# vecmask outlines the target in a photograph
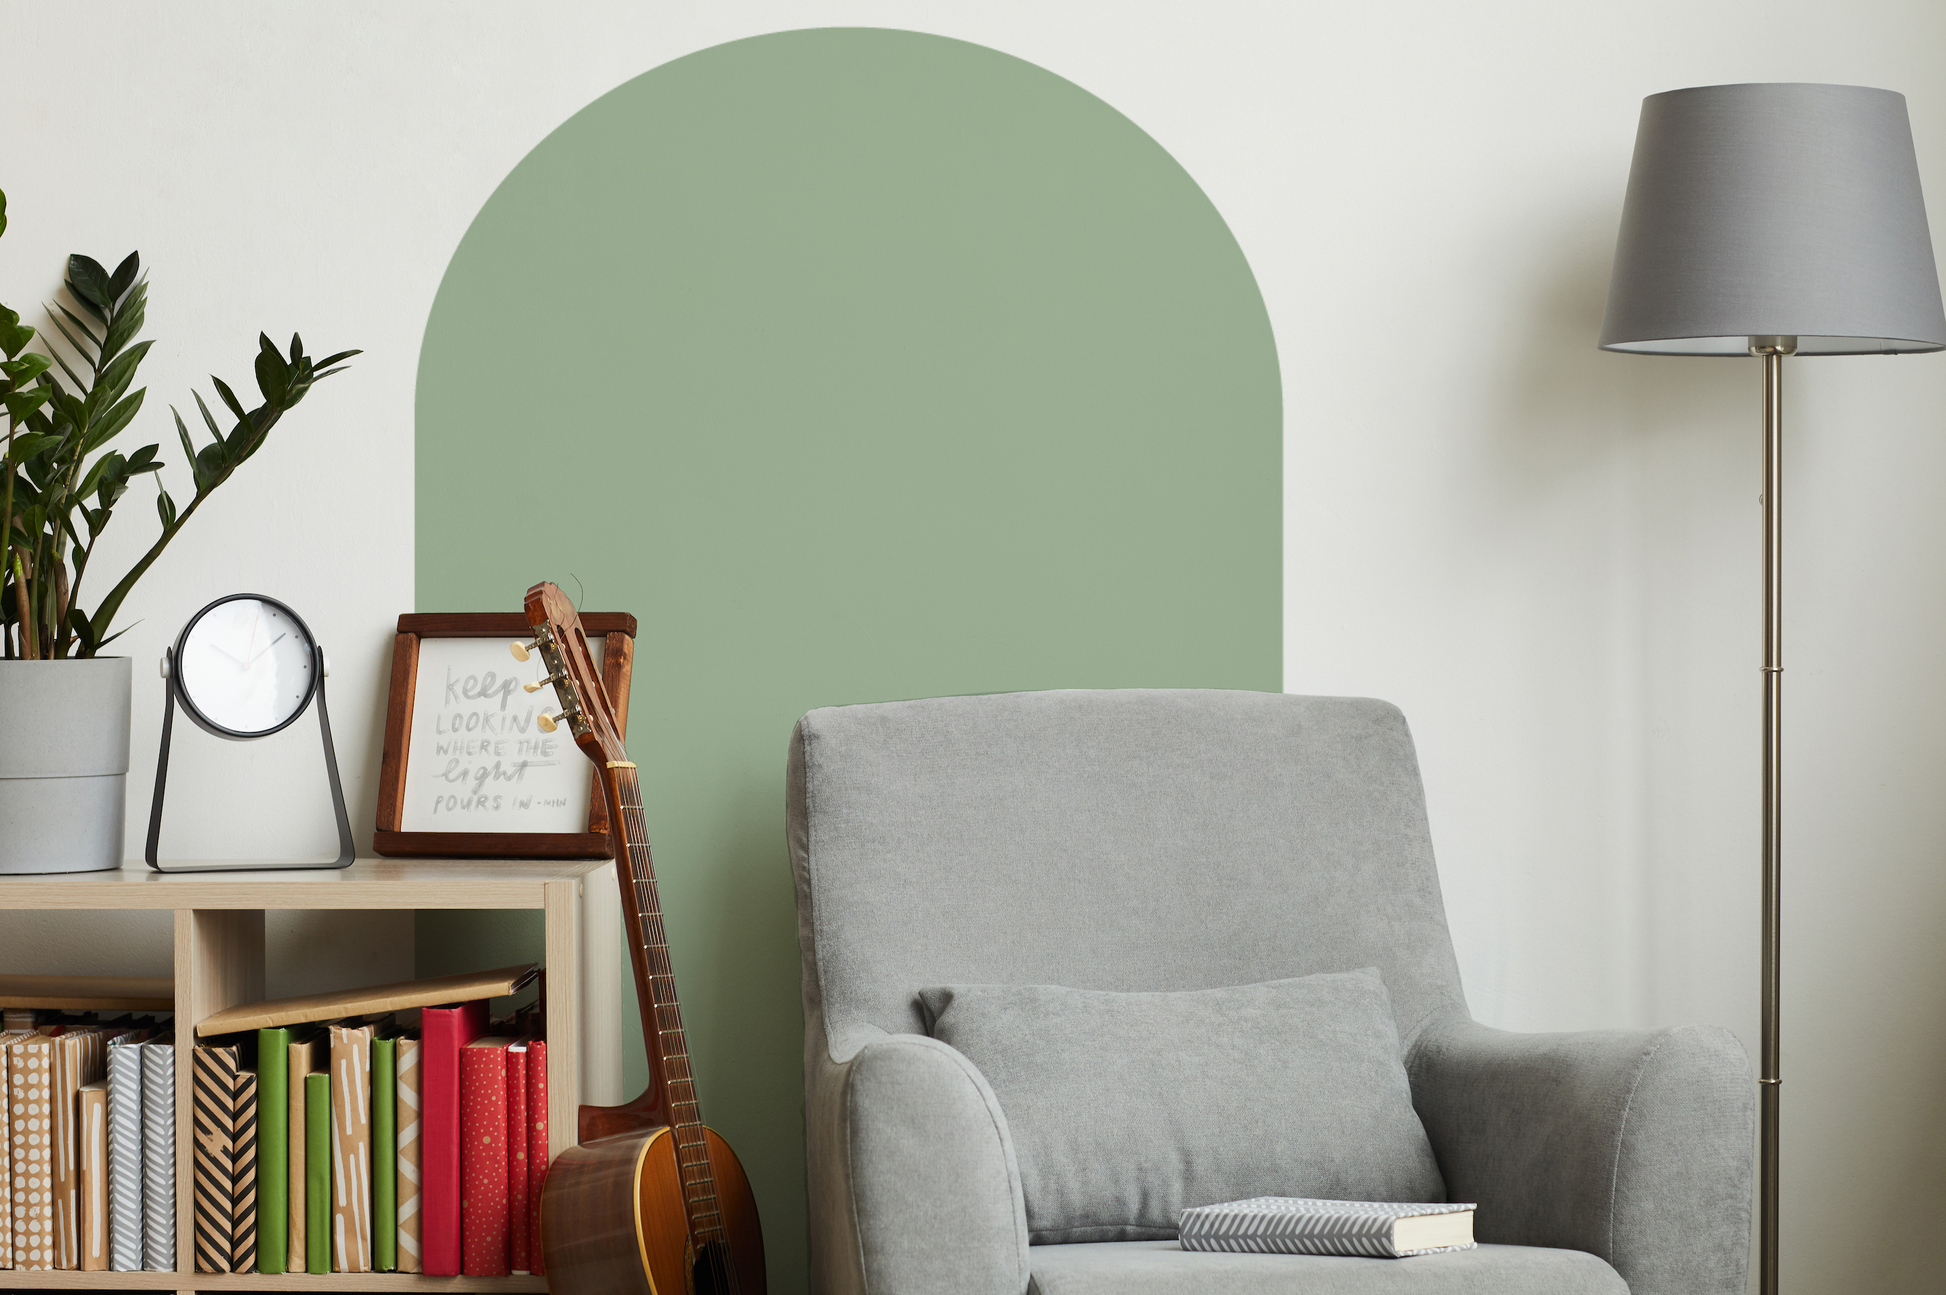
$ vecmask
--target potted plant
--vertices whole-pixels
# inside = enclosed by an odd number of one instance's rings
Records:
[[[130,389],[151,342],[137,338],[145,321],[146,285],[138,255],[131,254],[112,272],[86,255],[69,257],[65,300],[46,308],[65,349],[42,333],[40,351],[28,350],[37,332],[0,304],[0,399],[5,405],[5,450],[0,459],[0,526],[4,526],[0,580],[0,874],[119,868],[123,850],[131,691],[130,659],[101,655],[117,636],[113,623],[129,592],[206,499],[258,450],[281,417],[356,350],[313,362],[294,335],[287,356],[262,334],[254,372],[263,403],[247,410],[228,384],[212,376],[215,391],[233,421],[226,432],[199,394],[191,392],[212,440],[198,448],[179,412],[175,426],[192,475],[195,495],[180,508],[158,481],[155,503],[161,531],[149,548],[117,581],[90,568],[99,539],[135,479],[163,467],[157,443],[125,455],[110,447],[143,407],[145,388]],[[0,192],[0,236],[6,229],[5,194]]]

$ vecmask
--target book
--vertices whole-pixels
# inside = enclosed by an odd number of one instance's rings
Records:
[[[53,1139],[50,1133],[54,1039],[34,1032],[17,1038],[8,1048],[10,1123],[14,1127],[11,1214],[14,1266],[22,1270],[53,1270],[55,1263],[53,1204]]]
[[[506,1049],[506,1148],[508,1159],[509,1266],[513,1273],[524,1274],[531,1272],[531,1252],[528,1167],[527,1106],[528,1084],[528,1044],[523,1040]]]
[[[81,1086],[76,1154],[79,1188],[78,1235],[78,1269],[82,1271],[108,1271],[110,1267],[107,1138],[108,1089],[105,1081],[96,1081]]]
[[[80,1180],[80,1088],[101,1079],[105,1073],[105,1037],[99,1027],[81,1026],[65,1030],[55,1038],[52,1050],[52,1108],[53,1214],[56,1269],[74,1270],[79,1268]]]
[[[547,1067],[547,1045],[545,1039],[535,1038],[528,1043],[528,1091],[527,1112],[528,1120],[528,1198],[531,1272],[537,1275],[545,1273],[541,1226],[541,1195],[550,1160]]]
[[[12,1269],[14,1265],[13,1234],[13,1165],[15,1158],[13,1144],[16,1139],[25,1143],[25,1127],[15,1130],[10,1102],[9,1049],[11,1044],[30,1035],[31,1029],[8,1029],[0,1032],[0,1123],[8,1132],[0,1137],[0,1269]]]
[[[415,1036],[407,1034],[397,1040],[396,1120],[397,1124],[396,1236],[399,1271],[418,1272],[421,1268],[420,1226],[421,1183],[420,1044]]]
[[[485,1000],[513,994],[537,978],[539,971],[537,964],[522,964],[493,970],[238,1005],[213,1014],[197,1025],[197,1037],[209,1037],[247,1030],[377,1016],[414,1008]]]
[[[293,1031],[293,1039],[286,1047],[287,1108],[286,1117],[286,1272],[305,1272],[307,1267],[307,1076],[324,1068],[323,1040],[314,1030]]]
[[[342,1273],[372,1272],[370,1082],[371,1026],[333,1025],[329,1027],[331,1109],[331,1233],[332,1271]]]
[[[397,1177],[396,1128],[396,1038],[374,1036],[371,1047],[372,1169],[371,1173],[373,1269],[386,1273],[397,1269],[397,1224],[396,1201]]]
[[[1184,1210],[1179,1221],[1179,1239],[1183,1250],[1398,1258],[1474,1248],[1472,1230],[1475,1205],[1458,1203],[1398,1203],[1275,1197],[1260,1197]]]
[[[177,1265],[175,1035],[166,1033],[143,1044],[142,1056],[143,1271],[174,1272]]]
[[[132,1272],[142,1271],[144,1220],[143,1197],[143,1108],[142,1043],[135,1035],[112,1042],[107,1051],[108,1093],[108,1201],[111,1271]]]
[[[322,1275],[331,1272],[331,1122],[332,1101],[329,1072],[323,1069],[314,1069],[305,1076],[306,1160],[306,1273]]]
[[[192,1050],[192,1105],[194,1248],[195,1272],[231,1273],[235,1243],[236,1099],[240,1066],[236,1047],[199,1045]]]
[[[460,1051],[463,1274],[469,1277],[502,1276],[510,1274],[510,1259],[507,1124],[507,1050],[514,1040],[501,1035],[475,1040]]]
[[[240,1070],[237,1076],[234,1105],[233,1168],[231,1205],[232,1231],[231,1272],[244,1273],[257,1269],[258,1236],[259,1104],[260,1076],[256,1071]]]
[[[269,1027],[258,1030],[257,1153],[256,1271],[279,1274],[287,1270],[289,1235],[289,1178],[290,1124],[289,1051],[292,1031],[287,1027]]]
[[[421,1247],[422,1271],[427,1275],[456,1276],[462,1273],[460,1131],[460,1051],[486,1032],[488,1003],[483,999],[454,1005],[424,1008],[421,1021]]]

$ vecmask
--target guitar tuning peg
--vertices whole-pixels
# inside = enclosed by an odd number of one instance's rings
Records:
[[[524,662],[530,659],[531,651],[539,645],[535,643],[524,644],[518,641],[510,642],[509,648],[511,655],[518,661]]]
[[[558,726],[558,717],[542,713],[536,717],[536,725],[543,732],[550,733],[555,732]]]
[[[544,680],[528,683],[523,685],[523,690],[528,693],[532,693],[538,691],[546,685],[548,681]]]

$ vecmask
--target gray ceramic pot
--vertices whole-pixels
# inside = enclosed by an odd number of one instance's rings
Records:
[[[35,661],[0,660],[0,874],[76,872],[119,868],[123,860],[132,676],[129,657],[83,660]]]

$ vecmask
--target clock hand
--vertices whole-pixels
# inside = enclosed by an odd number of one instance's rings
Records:
[[[263,648],[250,656],[249,660],[245,665],[246,669],[253,665],[255,660],[276,645],[283,638],[289,633],[284,631]]]
[[[248,669],[248,663],[238,658],[212,642],[209,646],[215,651],[223,655],[227,658],[231,660],[241,668]]]

